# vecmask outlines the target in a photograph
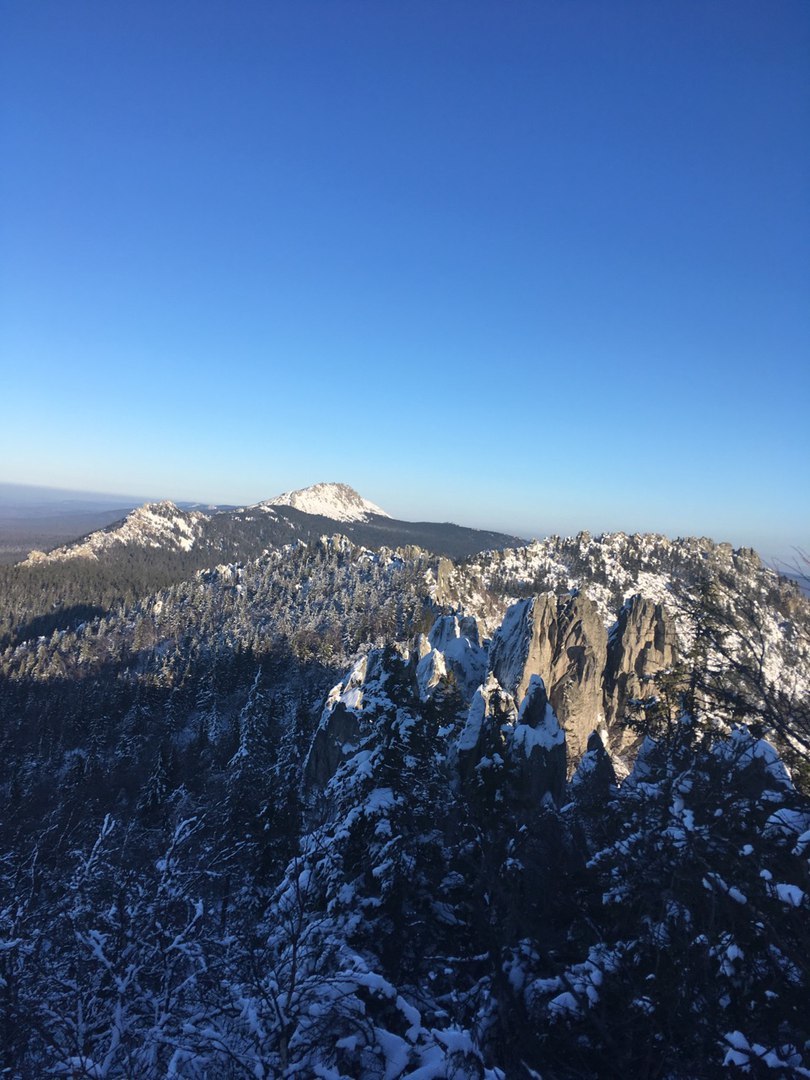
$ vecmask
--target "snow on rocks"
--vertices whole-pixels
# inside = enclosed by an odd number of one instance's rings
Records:
[[[201,524],[207,520],[207,515],[196,511],[188,512],[183,511],[170,501],[165,501],[148,503],[134,510],[121,522],[90,534],[86,537],[74,543],[57,548],[47,554],[36,551],[30,554],[23,565],[80,558],[98,559],[106,552],[117,547],[127,546],[190,552],[201,535]]]
[[[455,747],[459,771],[463,780],[469,780],[486,769],[499,769],[503,767],[508,733],[512,731],[516,718],[516,710],[513,697],[503,689],[493,675],[489,674],[485,682],[476,690],[469,708],[464,725]]]
[[[275,506],[289,506],[304,513],[325,517],[344,522],[356,522],[365,521],[374,516],[390,518],[385,511],[375,504],[359,495],[352,487],[342,483],[317,483],[306,488],[281,493],[273,498],[257,504],[257,509],[268,510]]]
[[[508,742],[508,753],[516,772],[516,795],[521,802],[535,806],[548,794],[559,804],[564,787],[566,776],[566,744],[565,735],[548,700],[545,685],[540,675],[532,675],[518,714],[517,721]]]
[[[456,615],[445,615],[437,619],[427,637],[417,642],[417,649],[421,656],[417,668],[417,682],[422,700],[428,700],[439,685],[446,682],[450,674],[466,700],[468,701],[484,680],[487,669],[487,652],[479,644],[477,625],[474,619],[460,617]]]
[[[606,628],[611,628],[622,605],[638,594],[653,607],[659,606],[671,627],[678,653],[683,656],[693,645],[695,626],[691,613],[700,602],[705,581],[722,581],[727,603],[755,621],[748,627],[744,617],[737,645],[744,653],[747,633],[761,634],[763,647],[762,668],[768,682],[798,697],[810,690],[810,644],[798,628],[807,617],[807,600],[773,570],[762,564],[755,552],[695,537],[672,539],[656,534],[605,534],[595,538],[584,532],[574,537],[551,536],[517,548],[482,553],[444,574],[443,599],[475,615],[485,634],[493,634],[512,603],[532,593],[560,595],[576,591],[592,600]]]
[[[532,674],[526,695],[521,704],[514,732],[512,746],[522,746],[527,758],[531,757],[534,748],[538,747],[544,750],[550,750],[565,743],[565,736],[547,697],[544,682],[540,676]]]
[[[531,656],[533,640],[537,635],[535,616],[536,600],[532,598],[519,601],[511,605],[506,612],[501,625],[494,634],[490,649],[490,665],[499,683],[520,701],[529,681],[528,668],[533,659],[537,664],[541,658]]]
[[[501,684],[520,703],[527,692],[532,679],[539,675],[545,680],[550,700],[577,757],[584,753],[588,736],[603,720],[603,679],[607,658],[607,634],[593,602],[584,596],[575,595],[558,598],[549,592],[532,598],[518,601],[507,610],[502,625],[494,634],[490,651],[490,666]]]

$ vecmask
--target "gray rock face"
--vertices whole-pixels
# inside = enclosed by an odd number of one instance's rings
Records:
[[[594,602],[586,597],[580,595],[558,601],[554,655],[550,676],[549,693],[550,701],[566,732],[571,757],[577,759],[585,752],[589,736],[602,721],[603,708],[602,695],[602,678],[607,658],[607,632]]]
[[[502,624],[493,637],[489,657],[490,668],[498,681],[519,703],[524,697],[532,674],[548,674],[554,651],[553,641],[556,604],[553,595],[545,595],[519,601],[509,607],[505,615]]]
[[[534,674],[530,679],[508,747],[508,752],[513,772],[515,792],[518,801],[529,807],[537,806],[548,794],[556,802],[560,802],[566,779],[566,740],[565,735],[550,704],[542,678]]]
[[[518,602],[507,611],[502,627],[494,634],[490,655],[490,666],[497,680],[521,703],[533,676],[540,675],[548,687],[548,696],[569,741],[570,751],[575,760],[584,752],[589,734],[600,724],[603,714],[602,681],[607,655],[607,634],[595,604],[585,596],[555,597],[551,593]]]
[[[651,678],[674,663],[676,650],[674,629],[662,605],[635,595],[623,606],[616,625],[611,633],[604,679],[605,716],[608,724],[622,741],[618,728],[631,702],[649,700],[657,692]]]
[[[385,686],[388,679],[383,650],[372,650],[367,656],[358,661],[342,681],[331,690],[328,696],[304,766],[304,787],[310,790],[323,789],[335,773],[342,762],[368,731],[376,709],[388,702]]]
[[[569,758],[575,762],[585,754],[590,733],[605,723],[611,730],[611,742],[620,745],[625,741],[619,724],[631,701],[649,698],[656,693],[652,677],[673,665],[676,651],[675,630],[662,605],[636,595],[624,606],[609,639],[595,602],[582,595],[556,597],[545,594],[518,602],[509,607],[501,627],[494,635],[490,651],[490,669],[504,688],[521,704],[533,675],[540,675],[546,684],[549,700],[566,734]]]
[[[521,798],[533,804],[546,793],[559,798],[568,762],[575,764],[588,754],[602,760],[590,738],[595,730],[607,726],[611,748],[620,749],[629,741],[620,723],[632,701],[652,697],[657,690],[652,678],[675,662],[675,634],[662,606],[636,595],[623,608],[609,639],[595,602],[581,594],[558,596],[548,593],[513,603],[493,638],[489,650],[480,645],[475,620],[458,614],[440,615],[427,635],[419,635],[405,656],[418,697],[425,704],[444,688],[458,693],[461,702],[469,704],[467,718],[454,750],[462,783],[474,780],[482,768],[501,769],[507,756]],[[330,693],[305,766],[305,787],[322,790],[345,759],[371,729],[380,708],[392,706],[387,687],[389,676],[382,650],[372,650]]]
[[[309,789],[322,790],[337,770],[345,755],[344,746],[357,744],[361,736],[361,721],[357,714],[347,708],[342,702],[338,702],[324,719],[315,734],[304,768],[304,784]]]
[[[454,567],[453,563],[449,558],[441,557],[439,560],[436,572],[437,583],[436,588],[436,602],[440,605],[444,605],[453,606],[453,598],[452,579]]]

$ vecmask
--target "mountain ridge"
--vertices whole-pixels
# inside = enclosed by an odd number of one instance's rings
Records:
[[[214,561],[232,561],[256,556],[264,548],[298,539],[313,539],[333,531],[337,522],[350,536],[367,545],[399,546],[411,543],[455,558],[488,548],[523,542],[519,537],[488,530],[475,529],[453,523],[407,522],[396,519],[344,483],[320,483],[242,507],[208,512],[201,509],[183,509],[170,500],[146,503],[104,528],[46,552],[33,550],[21,564],[29,566],[78,558],[97,558],[123,548],[162,549],[171,553],[189,553],[195,548],[202,559],[207,551],[218,556]]]

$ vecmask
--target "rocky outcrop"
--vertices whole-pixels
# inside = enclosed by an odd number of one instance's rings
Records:
[[[456,752],[459,772],[463,781],[470,781],[484,767],[503,764],[505,752],[507,730],[514,726],[517,714],[513,697],[502,688],[491,673],[484,684],[477,689],[473,697],[463,729],[457,743]]]
[[[416,675],[420,698],[425,702],[431,698],[439,687],[447,687],[449,684],[447,667],[444,656],[440,651],[428,648],[417,664]]]
[[[338,702],[323,719],[315,734],[304,768],[304,783],[308,789],[323,789],[334,774],[345,756],[347,746],[357,744],[361,736],[361,723],[358,714],[347,708],[342,702]]]
[[[584,752],[589,734],[601,723],[603,715],[602,680],[607,654],[607,634],[595,604],[589,598],[579,595],[558,598],[549,593],[519,602],[510,607],[499,630],[494,635],[490,652],[490,666],[498,681],[521,703],[534,676],[540,675],[545,681],[551,704],[566,733],[572,757],[577,758]]]
[[[594,602],[582,594],[558,601],[553,660],[548,683],[550,701],[566,732],[571,758],[577,760],[585,751],[589,736],[603,721],[602,679],[607,657],[607,633]]]
[[[566,758],[565,735],[550,705],[543,680],[537,675],[531,676],[519,710],[516,710],[513,696],[501,687],[494,675],[490,674],[485,684],[478,688],[472,700],[466,721],[456,746],[456,758],[459,774],[467,796],[495,809],[499,798],[508,789],[511,798],[526,809],[536,808],[547,797],[560,802],[566,779]],[[507,789],[502,786],[507,776]]]
[[[400,690],[422,701],[456,709],[466,704],[468,712],[454,749],[461,781],[485,787],[481,769],[503,769],[507,759],[522,799],[533,802],[548,792],[556,799],[563,788],[566,765],[592,758],[602,763],[605,749],[591,738],[596,729],[606,730],[611,747],[620,751],[626,742],[620,722],[632,703],[655,694],[654,675],[672,665],[675,654],[674,633],[662,606],[637,595],[623,607],[609,639],[595,602],[579,593],[557,597],[549,593],[513,603],[487,649],[480,644],[476,620],[457,614],[439,615],[428,634],[420,634],[401,662],[406,681],[391,700],[390,674],[382,650],[372,650],[330,693],[305,766],[305,784],[311,789],[324,787],[369,731],[379,710],[400,705]]]
[[[385,691],[385,685],[388,679],[383,650],[374,650],[357,662],[344,679],[331,690],[328,696],[304,766],[304,786],[311,790],[324,788],[348,754],[352,752],[369,729],[370,720],[377,708],[388,700]]]
[[[513,776],[514,794],[517,800],[528,808],[537,806],[549,795],[556,803],[560,802],[566,779],[566,738],[548,698],[542,678],[532,675],[507,747]]]
[[[657,692],[653,679],[655,675],[671,667],[675,661],[676,643],[674,628],[662,605],[636,594],[622,607],[617,623],[611,632],[604,678],[605,716],[612,733],[618,742],[626,741],[619,730],[621,722],[633,705],[649,701]]]
[[[532,674],[549,674],[554,654],[556,600],[550,593],[540,596],[518,601],[507,610],[501,625],[492,638],[489,658],[490,668],[500,684],[520,703],[526,693]]]
[[[437,604],[451,606],[453,605],[453,594],[452,583],[454,568],[453,562],[449,559],[445,557],[441,557],[438,562],[436,573],[436,579],[435,598]]]
[[[620,745],[623,741],[620,723],[631,703],[655,694],[654,676],[672,666],[676,652],[675,630],[662,604],[636,596],[624,605],[609,638],[595,601],[581,594],[556,597],[549,593],[513,603],[492,640],[489,666],[501,685],[521,704],[533,675],[543,677],[551,704],[566,734],[570,761],[576,762],[585,754],[590,733],[606,724],[611,734],[611,744]]]
[[[424,701],[430,698],[439,686],[457,687],[464,701],[469,701],[476,690],[484,681],[487,671],[487,652],[479,645],[478,629],[474,618],[455,615],[445,615],[438,618],[426,638],[421,635],[416,644],[416,653],[420,658],[415,672],[420,695]]]

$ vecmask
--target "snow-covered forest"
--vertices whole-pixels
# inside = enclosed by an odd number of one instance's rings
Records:
[[[60,570],[5,573],[6,634],[0,661],[0,1058],[6,1077],[127,1077],[488,1078],[809,1076],[810,805],[808,801],[807,606],[798,591],[748,554],[697,541],[585,536],[453,561],[413,549],[371,551],[337,537],[271,549],[259,557],[121,591],[43,636],[29,630],[44,613],[59,617]]]

